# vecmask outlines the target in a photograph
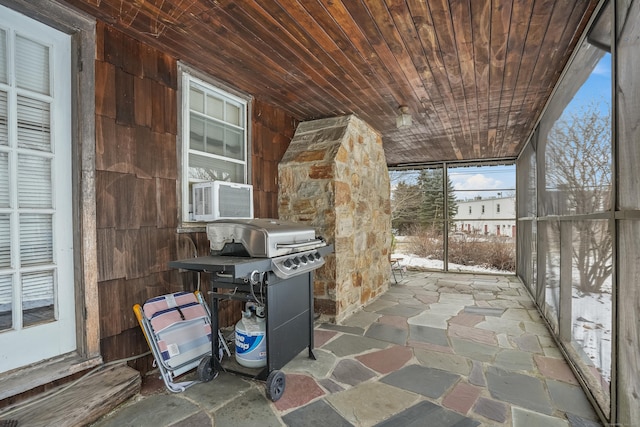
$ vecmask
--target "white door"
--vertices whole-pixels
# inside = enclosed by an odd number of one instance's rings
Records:
[[[73,260],[73,233],[71,188],[71,61],[69,36],[0,5],[0,373],[76,350]]]

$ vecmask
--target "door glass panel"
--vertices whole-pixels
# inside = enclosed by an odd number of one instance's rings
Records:
[[[0,28],[0,83],[7,83],[7,57],[6,36],[6,31]]]
[[[23,324],[25,327],[49,321],[55,320],[54,299],[54,276],[53,271],[44,271],[42,272],[23,273],[22,278],[22,302]]]
[[[10,186],[8,185],[9,181],[9,175],[8,154],[6,153],[0,152],[0,183],[2,183],[0,186],[0,208],[10,208]]]
[[[18,122],[18,147],[42,151],[51,152],[51,144],[50,107],[49,103],[40,101],[22,96],[18,96],[17,112]]]
[[[16,78],[16,82],[19,88],[25,89],[47,95],[51,94],[50,93],[49,47],[18,35],[16,38]]]
[[[37,265],[49,263],[53,263],[53,244],[52,215],[44,214],[20,214],[20,256],[21,266]]]
[[[3,91],[0,91],[0,146],[8,146],[8,118],[7,97],[7,93]]]
[[[0,275],[0,332],[6,330],[11,329],[13,325],[12,318],[12,275]]]
[[[0,214],[0,268],[11,268],[11,256],[10,233],[10,215],[6,214]]]
[[[53,197],[51,177],[51,159],[38,156],[24,155],[18,155],[18,203],[20,208],[53,208]]]

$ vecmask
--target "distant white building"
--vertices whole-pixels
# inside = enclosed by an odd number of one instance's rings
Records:
[[[509,196],[507,197],[483,198],[478,197],[471,200],[457,200],[458,211],[454,218],[455,222],[456,230],[468,234],[494,235],[503,236],[515,237],[516,227],[515,196]]]

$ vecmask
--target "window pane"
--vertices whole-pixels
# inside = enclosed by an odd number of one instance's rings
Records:
[[[7,92],[0,91],[0,146],[8,146],[8,117],[7,96]]]
[[[51,148],[50,107],[49,103],[36,100],[18,95],[17,115],[18,117],[18,147],[23,148],[51,152]]]
[[[20,256],[21,266],[35,265],[49,263],[53,263],[53,240],[52,215],[42,214],[20,214]]]
[[[10,215],[6,214],[0,214],[0,268],[11,268],[11,257],[10,234]]]
[[[210,120],[207,120],[206,130],[206,134],[205,147],[204,151],[208,153],[225,156],[224,143],[224,129],[222,125]]]
[[[0,152],[0,208],[6,208],[10,207],[9,169],[8,160],[9,158],[7,152]]]
[[[25,89],[48,95],[50,94],[49,47],[27,39],[20,36],[16,36],[16,81],[19,88]]]
[[[13,324],[12,319],[12,294],[13,290],[12,283],[12,275],[0,275],[0,331],[4,330],[11,329]]]
[[[449,235],[448,249],[449,271],[471,271],[509,273],[515,272],[515,221],[477,220],[471,221],[467,220],[453,222],[453,228]]]
[[[238,106],[228,103],[226,105],[226,122],[237,126],[241,126],[241,110]]]
[[[191,114],[190,119],[190,140],[189,144],[190,149],[201,151],[204,151],[204,146],[205,124],[203,119],[196,115]]]
[[[224,102],[220,99],[216,98],[211,95],[207,95],[207,109],[206,114],[211,117],[215,118],[219,120],[224,120]]]
[[[20,208],[53,208],[52,198],[51,167],[51,159],[37,156],[23,155],[18,155],[18,203]]]
[[[7,58],[6,37],[6,31],[0,29],[0,83],[7,83]]]
[[[204,93],[196,88],[191,87],[190,91],[190,95],[189,99],[190,109],[197,112],[204,113]]]
[[[25,327],[39,323],[55,320],[54,299],[54,276],[53,271],[45,271],[43,272],[26,273],[22,275],[22,298],[23,324]]]
[[[216,180],[235,182],[244,182],[244,165],[213,158],[193,154],[189,154],[189,180],[209,181]]]
[[[225,139],[226,145],[225,156],[240,160],[244,159],[244,131],[233,128],[227,127],[225,134]]]
[[[612,306],[612,242],[608,220],[592,220],[590,221],[575,221],[572,231],[573,235],[572,301],[572,345],[589,368],[585,370],[585,374],[592,377],[604,390],[608,394],[610,390],[611,372]]]

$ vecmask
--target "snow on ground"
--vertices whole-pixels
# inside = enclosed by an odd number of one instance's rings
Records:
[[[442,260],[438,260],[427,258],[422,258],[414,254],[408,254],[396,252],[391,257],[394,258],[400,259],[400,264],[409,268],[432,270],[443,270],[444,263]],[[510,271],[506,271],[478,266],[468,266],[451,263],[450,262],[448,272],[472,272],[492,274],[506,274],[513,275],[514,273]]]

